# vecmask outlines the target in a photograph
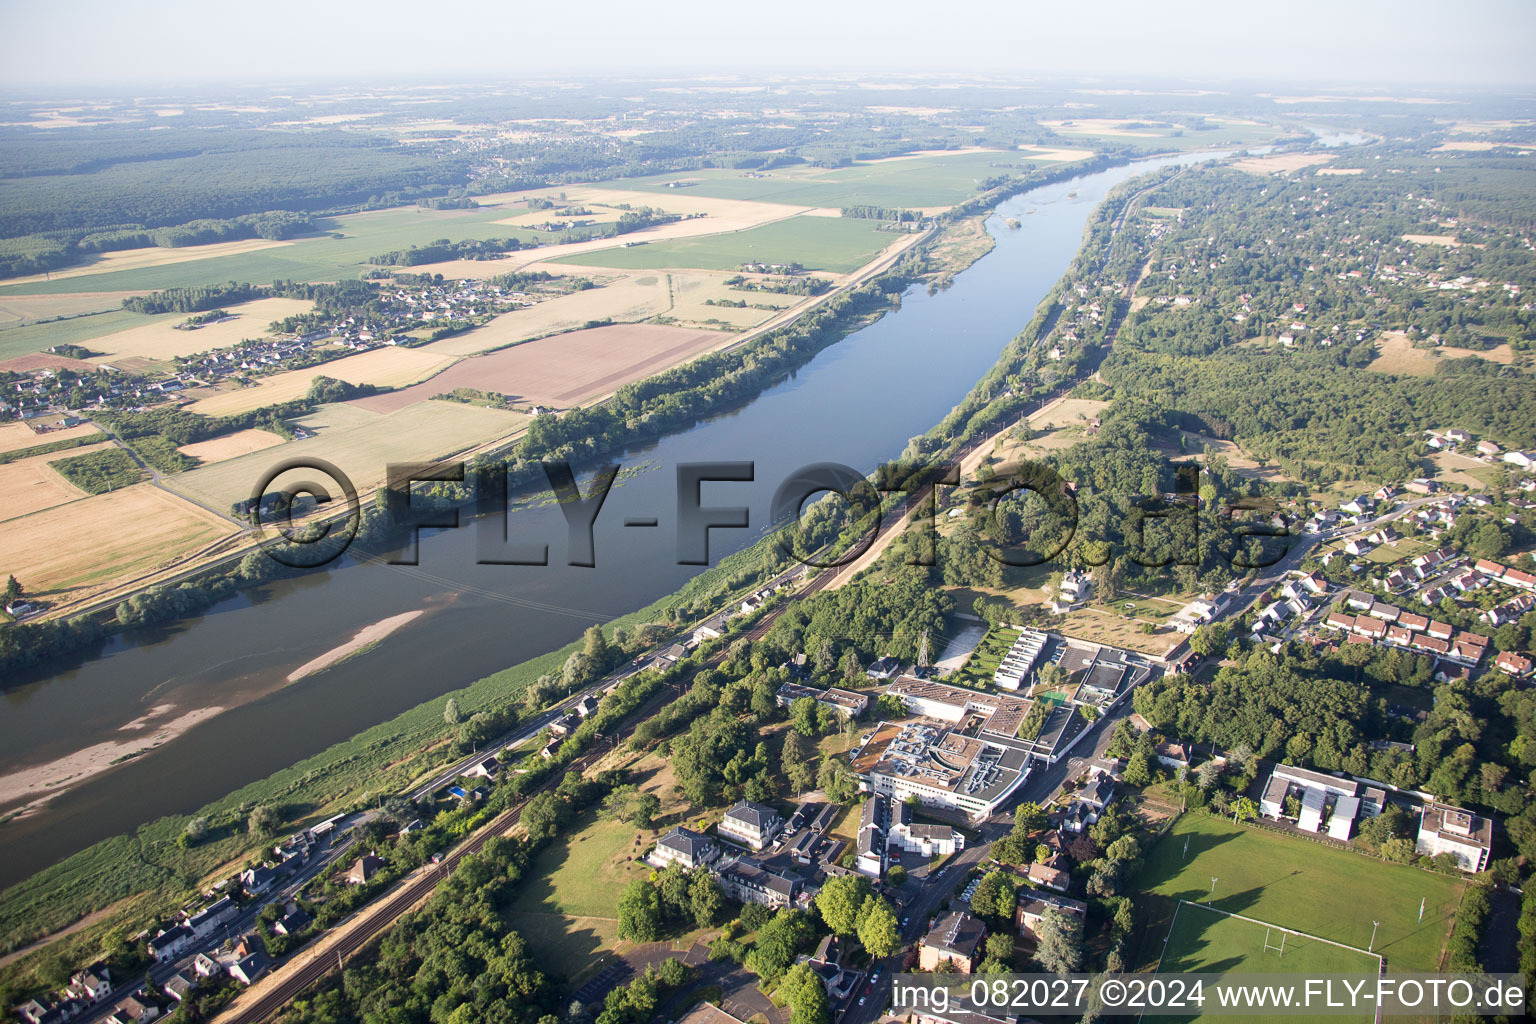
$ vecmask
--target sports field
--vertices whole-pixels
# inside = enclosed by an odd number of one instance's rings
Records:
[[[628,269],[683,268],[705,270],[734,270],[744,263],[757,262],[780,264],[797,263],[808,269],[850,274],[902,236],[893,232],[879,230],[879,221],[801,216],[738,232],[608,249],[562,257],[549,262]]]
[[[1142,959],[1153,963],[1161,953],[1161,940],[1176,923],[1168,954],[1191,963],[1235,963],[1218,969],[1290,970],[1311,958],[1334,956],[1314,947],[1324,943],[1297,944],[1298,959],[1289,959],[1295,937],[1288,938],[1283,967],[1246,968],[1235,965],[1250,957],[1253,940],[1250,926],[1211,914],[1173,917],[1180,900],[1210,903],[1211,907],[1363,950],[1369,948],[1385,956],[1388,972],[1434,971],[1465,883],[1461,880],[1383,861],[1315,842],[1193,812],[1184,815],[1152,850],[1140,878],[1144,895],[1138,899],[1147,923]],[[1257,932],[1262,959],[1263,927]],[[1372,948],[1373,921],[1379,923]]]
[[[1315,937],[1277,928],[1251,917],[1230,915],[1198,903],[1181,902],[1167,936],[1160,968],[1164,972],[1248,973],[1377,973],[1380,958],[1367,952],[1332,944]]]

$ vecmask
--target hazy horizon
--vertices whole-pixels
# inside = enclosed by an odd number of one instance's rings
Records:
[[[1066,7],[968,2],[936,9],[907,0],[826,5],[795,0],[762,10],[683,0],[664,5],[599,2],[578,8],[519,8],[473,0],[438,10],[396,0],[310,4],[279,0],[254,8],[164,0],[139,7],[78,0],[53,7],[8,5],[0,14],[6,40],[0,89],[18,93],[76,88],[209,86],[254,87],[283,82],[436,82],[625,76],[772,75],[985,75],[1096,78],[1119,83],[1140,79],[1251,86],[1291,83],[1346,90],[1365,85],[1506,90],[1536,89],[1536,70],[1524,48],[1536,32],[1536,5],[1514,0],[1483,0],[1451,10],[1424,0],[1339,4],[1301,0],[1282,10],[1183,0],[1153,8],[1115,0]]]

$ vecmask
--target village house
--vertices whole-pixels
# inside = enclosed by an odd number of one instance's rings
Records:
[[[1087,904],[1057,893],[1021,886],[1016,895],[1015,924],[1020,934],[1033,937],[1042,919],[1048,911],[1055,910],[1080,922],[1085,919]]]

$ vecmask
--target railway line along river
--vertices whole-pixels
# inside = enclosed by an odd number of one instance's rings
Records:
[[[588,626],[633,611],[676,589],[702,567],[678,565],[675,546],[676,466],[693,461],[753,461],[754,482],[703,484],[705,506],[749,506],[752,529],[709,531],[712,562],[757,539],[777,486],[800,467],[829,460],[867,471],[900,453],[909,439],[937,423],[991,366],[1074,258],[1091,211],[1115,184],[1159,166],[1209,159],[1212,153],[1139,161],[1026,192],[1001,204],[986,224],[997,246],[935,295],[914,286],[896,310],[840,341],[749,403],[626,453],[623,466],[649,465],[614,488],[595,524],[595,568],[566,566],[566,526],[557,504],[544,502],[509,517],[509,539],[550,543],[549,566],[479,565],[475,530],[422,531],[418,566],[395,566],[356,559],[240,594],[187,621],[118,637],[96,659],[54,676],[6,688],[0,722],[0,811],[14,810],[38,794],[7,796],[6,778],[36,779],[51,764],[70,767],[52,800],[0,823],[0,887],[8,886],[94,842],[166,814],[185,813],[445,692],[570,642]],[[139,751],[102,766],[81,755],[92,749]],[[628,518],[655,518],[656,529],[625,527]],[[326,659],[324,671],[302,669]]]

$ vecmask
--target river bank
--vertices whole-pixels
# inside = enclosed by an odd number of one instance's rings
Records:
[[[238,678],[285,676],[333,651],[337,612],[377,623],[450,591],[460,596],[452,616],[436,616],[380,640],[376,647],[222,716],[183,736],[178,750],[159,749],[62,798],[49,815],[51,828],[0,826],[0,837],[11,850],[28,851],[22,836],[61,857],[70,840],[130,831],[158,850],[174,840],[184,815],[201,809],[224,815],[244,799],[302,792],[306,805],[344,798],[357,777],[388,785],[403,750],[431,742],[442,731],[440,697],[453,691],[467,711],[513,700],[527,682],[561,661],[560,654],[539,654],[578,636],[582,628],[683,588],[698,570],[675,563],[670,544],[636,544],[622,524],[631,514],[674,526],[666,508],[677,500],[671,473],[645,474],[611,497],[594,531],[598,565],[591,569],[563,565],[565,525],[557,507],[535,508],[508,525],[509,539],[550,543],[549,567],[480,566],[473,530],[423,531],[420,567],[349,563],[333,571],[267,585],[151,643],[112,651],[104,661],[119,668],[110,690],[105,672],[80,672],[68,683],[110,699],[142,677],[146,693],[166,684],[156,667],[196,663],[201,650],[220,671],[199,673],[212,692]],[[1005,202],[1004,216],[1031,214],[1020,231],[989,218],[995,249],[933,296],[909,287],[898,309],[827,349],[747,405],[705,419],[681,433],[641,444],[625,454],[661,464],[749,457],[758,465],[754,482],[709,485],[706,504],[746,504],[763,524],[775,487],[803,464],[833,459],[864,471],[900,452],[907,440],[940,420],[996,360],[1078,249],[1089,213],[1110,187],[1157,163],[1148,161],[1033,191]],[[0,897],[0,916],[47,904],[48,879],[35,879],[20,902]],[[712,532],[712,559],[754,543],[761,530]],[[358,714],[389,720],[359,734]],[[42,865],[31,858],[13,868],[16,879]],[[339,764],[351,760],[348,783],[335,783]],[[671,605],[686,612],[692,599],[686,589]],[[733,562],[728,571],[746,577],[748,570]]]

